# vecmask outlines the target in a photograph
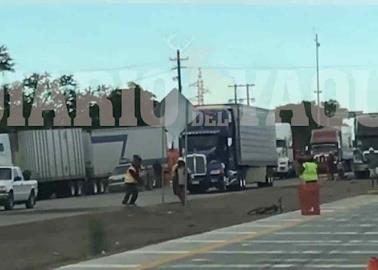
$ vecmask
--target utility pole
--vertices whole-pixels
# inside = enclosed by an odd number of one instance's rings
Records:
[[[254,84],[233,84],[235,85],[230,85],[227,87],[233,87],[234,89],[234,98],[233,100],[236,105],[238,103],[237,94],[237,88],[240,87],[246,87],[247,103],[248,107],[250,105],[250,101],[253,100],[255,100],[250,98],[250,87],[252,87],[256,85]],[[239,101],[243,101],[245,99],[239,99]]]
[[[185,61],[189,59],[187,58],[181,58],[180,54],[180,50],[177,50],[176,54],[176,58],[172,59],[172,58],[169,60],[173,61],[177,61],[177,66],[172,69],[177,69],[177,75],[176,79],[178,80],[178,89],[180,94],[182,94],[182,88],[181,69],[183,68],[181,65],[181,61]],[[189,101],[185,100],[185,144],[184,148],[185,150],[185,161],[187,160],[188,144],[188,131],[187,129],[189,116],[188,115],[188,102]],[[185,193],[184,200],[184,206],[187,206],[187,181],[185,181],[184,188],[184,195]],[[187,162],[185,162],[185,169],[188,170],[187,166]]]
[[[182,85],[181,70],[182,68],[186,68],[181,66],[181,61],[185,61],[189,59],[187,58],[181,58],[180,54],[180,50],[177,50],[176,54],[176,58],[170,58],[170,61],[176,61],[177,66],[172,69],[177,69],[177,77],[174,78],[177,79],[178,83],[178,87],[179,93],[182,93]]]
[[[320,44],[318,39],[318,35],[317,33],[315,37],[316,53],[316,64],[317,82],[317,89],[315,92],[317,95],[317,104],[318,108],[317,112],[317,121],[319,124],[320,118],[320,92],[321,94],[320,88],[319,71],[319,50]]]
[[[237,96],[237,88],[242,85],[235,84],[234,85],[230,85],[227,87],[233,87],[234,89],[234,103],[237,104],[238,103]]]
[[[250,106],[250,96],[249,87],[252,87],[256,85],[254,84],[246,84],[247,98],[247,105]]]

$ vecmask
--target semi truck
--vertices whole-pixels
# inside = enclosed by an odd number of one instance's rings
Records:
[[[277,164],[275,168],[275,175],[281,178],[286,178],[294,174],[293,155],[294,157],[293,148],[292,136],[291,125],[288,123],[275,123],[276,133],[276,149],[278,157]]]
[[[80,128],[47,129],[29,130],[19,131],[13,134],[0,134],[0,141],[0,155],[0,160],[3,165],[18,165],[31,177],[38,179],[39,191],[39,198],[48,198],[55,194],[59,197],[68,196],[80,196],[84,194],[95,194],[107,192],[109,184],[109,178],[116,167],[126,159],[132,157],[133,154],[139,154],[145,161],[147,168],[153,167],[151,163],[156,162],[160,164],[163,153],[151,160],[149,153],[151,149],[161,146],[162,136],[153,137],[163,133],[161,128],[141,128],[117,128],[84,130]],[[151,182],[154,175],[150,174],[146,179],[147,184]],[[144,147],[147,141],[150,147]],[[11,144],[9,138],[12,138]]]
[[[356,117],[355,126],[355,144],[353,164],[353,170],[356,178],[369,178],[370,174],[367,162],[367,158],[369,153],[369,149],[373,147],[374,153],[378,155],[378,127],[375,123],[367,124],[365,123],[373,122],[378,123],[378,113],[372,113],[370,114],[363,114]]]
[[[198,114],[196,118],[180,136],[180,148],[187,159],[186,161],[192,177],[188,185],[188,190],[193,193],[204,191],[212,187],[217,188],[222,191],[232,188],[244,189],[248,184],[273,185],[273,167],[277,165],[277,160],[275,128],[274,113],[268,110],[239,104],[222,104],[220,105],[197,106],[196,110]]]
[[[324,128],[313,130],[311,135],[310,148],[311,154],[320,164],[321,170],[326,170],[326,164],[328,156],[332,153],[335,158],[335,165],[340,164],[344,171],[351,171],[353,162],[353,146],[352,127],[344,125],[339,128]]]

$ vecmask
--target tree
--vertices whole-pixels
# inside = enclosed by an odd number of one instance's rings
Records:
[[[59,89],[63,94],[66,100],[66,104],[68,113],[70,118],[71,118],[71,125],[73,125],[75,116],[76,116],[76,99],[78,88],[78,84],[76,80],[74,79],[74,75],[70,74],[66,74],[61,76],[55,80],[59,87]]]
[[[338,101],[331,99],[330,100],[323,103],[324,105],[324,113],[327,117],[331,118],[331,117],[335,116],[335,114],[337,110],[340,106],[338,102]]]
[[[2,45],[1,47],[0,45],[0,71],[3,75],[4,73],[5,72],[14,72],[14,63],[8,52],[8,50],[6,46]],[[7,126],[7,118],[9,114],[9,92],[10,88],[9,85],[2,85],[1,87],[3,88],[4,92],[4,108],[1,108],[4,112],[3,116],[1,120],[0,124],[3,128]]]
[[[8,52],[8,50],[6,46],[2,45],[1,47],[0,45],[0,72],[6,72],[6,71],[10,72],[14,72],[14,64],[13,60],[10,56]]]

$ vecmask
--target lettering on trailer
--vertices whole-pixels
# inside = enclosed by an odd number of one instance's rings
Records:
[[[120,159],[121,160],[124,156],[126,148],[128,135],[126,134],[124,135],[111,135],[97,136],[91,137],[91,142],[92,144],[111,143],[118,142],[122,142],[122,147]]]

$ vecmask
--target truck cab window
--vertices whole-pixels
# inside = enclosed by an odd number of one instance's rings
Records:
[[[17,170],[15,169],[13,169],[13,178],[19,177],[21,175],[19,175]]]
[[[4,144],[2,143],[0,143],[0,152],[4,152]]]

